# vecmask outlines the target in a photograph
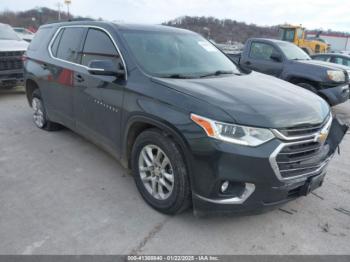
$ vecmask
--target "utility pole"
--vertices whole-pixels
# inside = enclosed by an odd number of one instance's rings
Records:
[[[42,16],[43,8],[39,7],[37,9],[39,16],[39,26],[43,25],[42,24]]]
[[[71,3],[71,0],[64,0],[64,2],[67,6],[67,8],[68,20],[70,20],[70,16],[69,7]]]
[[[58,21],[62,20],[61,19],[61,9],[62,5],[59,1],[56,5],[57,5],[58,11]]]

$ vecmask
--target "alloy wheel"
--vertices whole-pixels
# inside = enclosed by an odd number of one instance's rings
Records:
[[[173,190],[174,186],[174,175],[172,166],[170,161],[168,157],[161,148],[155,145],[145,145],[139,155],[139,174],[144,186],[150,195],[152,195],[155,199],[160,200],[165,200],[169,198]]]
[[[44,114],[43,107],[41,100],[35,97],[34,97],[32,101],[32,107],[34,111],[33,116],[34,123],[40,128],[43,128],[45,124],[45,118]]]

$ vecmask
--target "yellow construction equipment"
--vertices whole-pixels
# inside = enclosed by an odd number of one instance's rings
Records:
[[[291,42],[303,49],[304,51],[310,55],[318,53],[324,53],[328,52],[329,46],[326,42],[322,41],[322,39],[319,39],[319,35],[321,32],[316,36],[316,39],[308,39],[306,38],[305,29],[300,25],[301,26],[285,25],[281,25],[279,28],[280,38],[281,40]]]

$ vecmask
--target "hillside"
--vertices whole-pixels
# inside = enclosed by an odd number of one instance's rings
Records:
[[[253,37],[257,37],[278,38],[278,26],[268,27],[258,26],[254,24],[248,24],[229,19],[220,20],[213,17],[194,17],[184,16],[186,17],[181,17],[174,20],[163,23],[165,25],[167,25],[191,30],[201,34],[206,37],[212,39],[218,43],[222,43],[239,42],[244,43],[248,38]]]
[[[12,26],[25,27],[29,27],[38,28],[42,24],[57,22],[58,20],[58,11],[52,9],[46,8],[42,8],[38,9],[33,9],[19,12],[7,11],[0,12],[0,23],[4,23],[9,24]],[[86,20],[91,18],[75,16],[71,15],[70,18],[74,20]],[[68,21],[68,16],[66,12],[61,12],[61,21]]]

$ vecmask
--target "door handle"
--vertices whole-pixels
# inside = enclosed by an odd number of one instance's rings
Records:
[[[84,82],[85,81],[83,77],[79,74],[78,74],[74,76],[74,79],[78,82]]]

